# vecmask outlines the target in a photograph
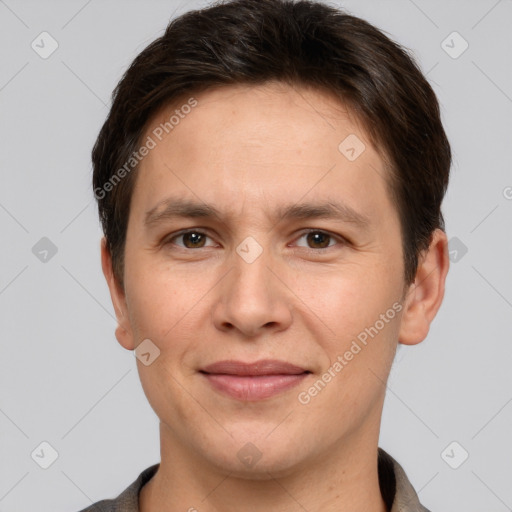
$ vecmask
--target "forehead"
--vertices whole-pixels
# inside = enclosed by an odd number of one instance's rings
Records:
[[[197,95],[183,95],[158,111],[147,124],[146,134],[155,136],[159,142],[161,138],[167,139],[185,131],[188,139],[192,144],[201,138],[211,140],[222,132],[223,137],[228,135],[230,139],[224,139],[224,143],[241,143],[249,147],[255,138],[266,141],[272,146],[282,141],[280,135],[289,135],[286,146],[291,148],[294,140],[296,145],[305,139],[311,140],[322,137],[322,131],[348,130],[352,133],[358,133],[361,138],[367,139],[365,132],[354,111],[329,92],[309,86],[297,86],[273,81],[258,85],[238,84],[211,88]],[[184,135],[180,140],[181,144],[186,143]],[[277,133],[286,128],[286,133]],[[193,130],[194,138],[189,136]],[[317,132],[317,138],[313,132]]]
[[[191,199],[220,203],[234,210],[242,205],[265,206],[298,200],[305,195],[312,199],[341,194],[348,203],[358,204],[368,214],[375,210],[375,199],[386,200],[385,165],[358,121],[347,107],[325,92],[309,88],[299,88],[279,83],[271,83],[258,86],[236,85],[209,90],[197,95],[185,96],[162,109],[149,121],[144,138],[151,138],[155,145],[141,163],[134,195],[149,208],[164,200],[171,190]]]

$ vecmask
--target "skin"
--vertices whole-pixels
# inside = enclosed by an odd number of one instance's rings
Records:
[[[132,351],[148,337],[161,353],[148,367],[136,360],[144,392],[160,420],[161,460],[159,471],[143,488],[139,499],[142,512],[172,511],[231,512],[250,509],[255,512],[322,511],[355,512],[387,510],[380,494],[377,470],[377,451],[385,387],[398,342],[412,346],[423,341],[443,298],[448,262],[445,233],[435,230],[429,250],[421,255],[415,282],[405,286],[399,217],[386,187],[384,162],[354,118],[333,98],[320,91],[294,88],[281,84],[258,86],[230,86],[197,94],[198,105],[142,160],[133,194],[126,238],[124,290],[114,276],[109,252],[102,240],[102,264],[119,324],[115,334],[122,347]],[[284,360],[312,371],[299,386],[260,401],[235,400],[213,389],[198,369],[225,358],[250,362],[265,358]],[[307,405],[299,402],[298,393],[309,389],[350,346],[353,340],[398,301],[402,309]],[[366,226],[332,218],[282,219],[275,215],[280,206],[308,201],[322,203],[329,200],[343,202],[368,220]],[[222,218],[169,218],[150,227],[144,225],[145,214],[171,196],[213,205],[221,212]],[[349,134],[355,134],[367,147],[355,161],[349,161],[337,148]],[[237,246],[249,235],[263,248],[260,256],[249,264],[236,251]],[[260,461],[248,468],[236,455],[250,441],[261,453]],[[146,135],[174,112],[176,105],[163,109],[152,121]],[[199,240],[174,234],[191,227],[208,236]],[[312,228],[328,234],[311,239],[304,231]]]

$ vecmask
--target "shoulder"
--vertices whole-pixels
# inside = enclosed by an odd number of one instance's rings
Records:
[[[379,481],[382,495],[390,512],[431,512],[421,504],[417,494],[401,465],[388,453],[379,447],[378,452],[379,474]]]
[[[135,481],[131,484],[118,496],[113,499],[105,499],[97,502],[78,512],[139,512],[138,500],[140,491],[145,484],[154,476],[159,467],[159,462],[147,468],[139,475]]]
[[[105,499],[94,504],[78,512],[114,512],[117,508],[116,503],[117,499]]]

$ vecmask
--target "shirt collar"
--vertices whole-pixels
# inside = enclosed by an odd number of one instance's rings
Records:
[[[421,504],[418,497],[403,468],[394,458],[381,448],[378,448],[378,462],[379,482],[382,495],[390,512],[431,512]]]

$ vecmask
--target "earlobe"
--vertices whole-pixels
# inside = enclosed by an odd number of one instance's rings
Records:
[[[420,256],[414,283],[409,286],[404,302],[404,311],[402,315],[399,337],[399,342],[406,345],[418,344],[425,339],[429,331],[430,325],[438,311],[443,299],[446,277],[449,267],[449,262],[446,233],[437,228],[433,233],[428,250]]]
[[[101,241],[101,260],[103,273],[108,285],[112,302],[115,312],[118,325],[115,331],[116,338],[121,345],[128,350],[134,350],[135,346],[133,342],[133,337],[128,315],[124,291],[114,275],[111,256],[105,236]]]

